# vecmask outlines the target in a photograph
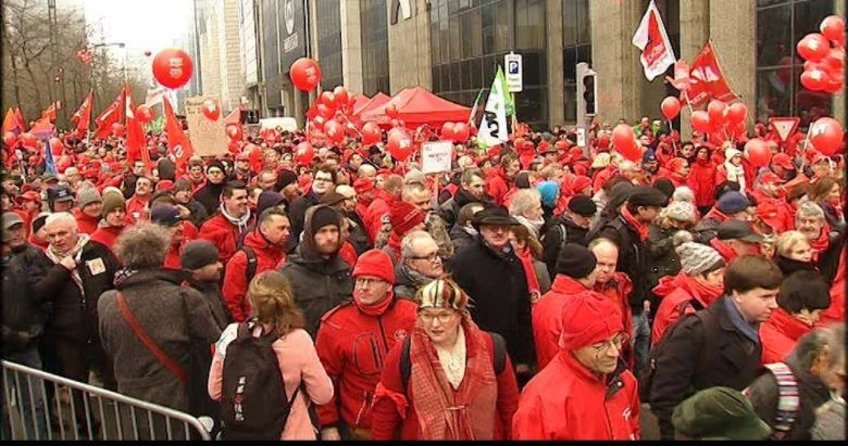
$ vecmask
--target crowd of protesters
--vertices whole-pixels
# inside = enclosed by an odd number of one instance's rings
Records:
[[[241,344],[264,338],[279,378],[263,391],[279,393],[287,412],[266,433],[282,439],[454,439],[639,440],[651,411],[662,439],[845,439],[845,269],[844,156],[824,156],[795,136],[783,143],[759,123],[754,129],[774,150],[769,166],[754,168],[744,156],[744,139],[716,145],[697,132],[689,141],[646,117],[634,126],[643,151],[641,160],[624,159],[614,148],[608,123],[591,129],[588,150],[577,146],[576,131],[558,127],[549,132],[522,131],[504,145],[480,151],[474,139],[454,146],[453,171],[424,176],[415,157],[400,163],[378,145],[316,143],[315,159],[304,160],[294,148],[307,137],[301,132],[265,131],[235,143],[239,151],[216,157],[193,157],[179,169],[163,135],[148,135],[149,162],[127,159],[121,137],[90,141],[64,134],[53,158],[59,173],[45,172],[44,147],[17,147],[25,154],[7,165],[2,181],[3,358],[212,420],[224,438],[238,438],[226,415],[255,416],[229,394]],[[78,430],[86,430],[83,410],[76,412]],[[794,391],[794,405],[784,397]]]

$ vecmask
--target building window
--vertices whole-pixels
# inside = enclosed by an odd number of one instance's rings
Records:
[[[386,0],[362,0],[360,13],[361,19],[363,66],[363,95],[372,96],[378,92],[390,93],[390,86],[388,52],[388,17]]]
[[[795,44],[808,33],[817,32],[822,19],[834,13],[834,0],[757,0],[757,119],[764,122],[773,116],[800,116],[803,128],[819,117],[831,115],[833,111],[831,96],[827,93],[810,91],[800,86],[800,76],[803,71],[804,60],[796,54]]]
[[[323,0],[316,3],[317,34],[318,46],[318,59],[322,73],[321,85],[323,90],[331,90],[336,86],[343,84],[342,61],[341,25],[340,18],[340,0]]]
[[[570,123],[577,123],[577,95],[576,65],[581,62],[592,64],[591,25],[589,17],[589,0],[562,0],[563,16],[563,62],[565,122]]]

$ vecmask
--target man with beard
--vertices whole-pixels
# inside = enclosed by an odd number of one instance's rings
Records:
[[[305,213],[309,208],[319,204],[320,199],[326,192],[334,189],[336,182],[337,174],[335,169],[326,164],[322,164],[317,167],[314,172],[310,191],[292,202],[289,211],[289,215],[291,223],[291,236],[288,242],[288,247],[287,252],[292,252],[300,241],[300,235],[304,227]]]
[[[460,179],[460,186],[455,195],[443,203],[439,208],[439,216],[444,220],[446,228],[453,228],[457,221],[457,217],[460,209],[467,204],[472,202],[483,203],[487,201],[485,193],[485,174],[478,168],[471,168],[464,171]]]
[[[824,212],[818,204],[811,202],[805,202],[799,206],[795,218],[795,225],[798,231],[806,236],[813,250],[813,260],[824,277],[830,282],[835,279],[840,253],[844,247],[845,241],[844,234],[830,228],[825,218]]]
[[[223,200],[216,213],[201,226],[198,238],[209,240],[217,246],[220,252],[220,259],[225,265],[238,249],[239,241],[254,219],[248,207],[247,185],[237,180],[226,184],[223,188],[221,196]]]

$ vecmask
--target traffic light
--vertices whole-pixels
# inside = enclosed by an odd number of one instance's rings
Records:
[[[578,111],[583,111],[579,119],[588,116],[595,116],[598,110],[597,103],[597,73],[590,68],[587,63],[579,63],[577,66],[577,75],[578,101],[582,107],[578,107]]]
[[[595,75],[587,75],[582,80],[584,88],[583,98],[586,104],[586,114],[591,116],[596,114],[595,79]]]
[[[245,124],[259,124],[259,110],[241,110],[240,117],[240,123]]]

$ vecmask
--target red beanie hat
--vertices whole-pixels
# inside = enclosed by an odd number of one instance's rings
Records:
[[[374,190],[375,186],[374,182],[370,179],[366,178],[357,179],[354,183],[354,189],[357,194],[362,194]]]
[[[372,249],[363,253],[358,259],[352,274],[353,277],[366,276],[370,276],[379,278],[394,286],[395,282],[394,267],[390,257],[385,251],[378,249]]]
[[[390,212],[389,219],[393,229],[399,236],[403,236],[415,226],[425,221],[425,213],[410,203],[398,200],[393,203]]]
[[[562,332],[560,344],[565,350],[574,350],[609,339],[624,330],[621,311],[611,300],[598,296],[575,297],[567,300],[562,311]]]

